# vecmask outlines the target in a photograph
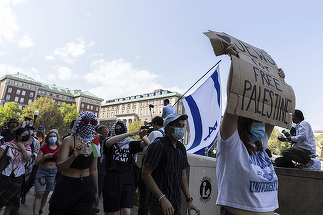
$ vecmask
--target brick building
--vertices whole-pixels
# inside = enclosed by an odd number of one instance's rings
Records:
[[[175,108],[178,114],[184,114],[185,112],[184,107],[181,101],[176,101],[182,96],[179,93],[166,90],[158,89],[153,92],[140,95],[129,96],[125,97],[108,100],[104,103],[102,103],[99,115],[100,124],[103,124],[111,127],[116,120],[121,120],[125,122],[128,127],[133,121],[151,122],[153,117],[162,115],[163,104],[163,100],[167,98],[170,102]]]
[[[98,116],[100,110],[102,99],[87,91],[75,90],[71,90],[67,88],[58,87],[54,84],[48,84],[37,81],[19,72],[15,74],[7,74],[0,78],[0,106],[8,102],[16,102],[21,109],[37,99],[39,97],[44,96],[52,98],[56,101],[59,106],[64,102],[71,105],[76,104],[78,112],[87,111],[92,111]]]

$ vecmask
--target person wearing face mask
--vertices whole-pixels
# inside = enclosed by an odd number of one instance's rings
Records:
[[[25,165],[31,158],[31,148],[28,143],[29,137],[29,131],[24,128],[20,128],[15,131],[16,137],[9,142],[5,142],[0,148],[0,158],[3,156],[5,151],[7,150],[7,155],[11,158],[9,164],[0,174],[0,208],[6,206],[4,214],[8,215],[12,209],[13,205],[19,205],[19,201],[20,197],[22,180],[25,173]]]
[[[57,165],[58,170],[61,174],[58,179],[53,193],[50,200],[49,215],[68,215],[72,214],[83,215],[88,215],[92,213],[93,207],[96,209],[99,203],[98,190],[98,182],[97,159],[100,155],[100,149],[94,142],[93,132],[98,122],[97,118],[93,112],[85,111],[80,113],[73,126],[71,134],[63,140],[63,143],[58,152]]]
[[[169,114],[164,121],[164,128],[166,135],[165,137],[161,137],[152,143],[150,145],[147,150],[143,164],[141,177],[149,190],[148,194],[147,203],[149,206],[150,215],[160,215],[167,214],[171,215],[176,214],[182,214],[181,203],[182,203],[181,190],[182,190],[187,202],[188,210],[195,210],[197,214],[201,214],[199,208],[193,203],[193,199],[189,191],[187,180],[186,169],[188,166],[188,161],[185,147],[179,140],[183,138],[185,133],[185,121],[189,117],[186,115]]]
[[[147,137],[145,137],[147,130],[127,132],[127,127],[124,122],[119,120],[111,127],[111,135],[105,143],[104,153],[106,158],[106,174],[104,179],[103,188],[104,211],[106,215],[111,215],[120,210],[120,214],[125,215],[130,215],[130,211],[133,206],[134,202],[135,190],[134,179],[131,173],[131,164],[133,161],[133,155],[143,150],[141,149],[150,143]],[[137,141],[132,138],[127,137],[139,135],[142,141]]]
[[[229,113],[228,110],[230,107],[228,103],[221,123],[216,152],[216,172],[218,188],[218,195],[216,203],[221,207],[220,215],[274,215],[274,210],[278,208],[278,179],[271,161],[265,150],[268,146],[268,140],[275,125],[264,123],[248,118]],[[231,67],[228,80],[227,90],[228,102],[231,87],[232,68]],[[232,45],[227,48],[227,53],[238,56],[238,52],[235,46]],[[282,78],[286,77],[282,69],[278,69],[278,75]]]
[[[60,147],[61,143],[59,140],[59,136],[56,130],[53,129],[48,132],[40,149],[38,153],[36,163],[39,167],[36,173],[35,188],[36,193],[35,198],[33,204],[33,215],[41,214],[43,208],[47,201],[47,198],[50,192],[54,190],[55,178],[57,171],[56,163],[57,153]]]

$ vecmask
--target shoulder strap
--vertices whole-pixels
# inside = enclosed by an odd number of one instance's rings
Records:
[[[165,134],[163,130],[157,130],[160,131],[162,134],[164,138],[165,136]]]
[[[74,149],[75,147],[75,135],[73,135],[74,139]]]

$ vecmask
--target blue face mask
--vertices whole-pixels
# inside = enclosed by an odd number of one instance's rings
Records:
[[[172,136],[175,138],[173,139],[179,140],[183,138],[185,133],[185,126],[184,128],[174,127],[174,133],[172,133]]]
[[[33,136],[33,130],[29,130],[31,136],[32,134]]]
[[[57,142],[57,137],[51,137],[48,139],[49,143],[54,144]]]
[[[248,136],[251,140],[251,141],[255,142],[259,140],[264,136],[265,132],[265,124],[261,123],[252,123],[251,128],[251,135],[248,135]]]

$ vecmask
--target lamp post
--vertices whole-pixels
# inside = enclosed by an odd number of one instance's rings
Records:
[[[34,123],[36,126],[36,120],[39,114],[39,112],[37,108],[34,112]]]

